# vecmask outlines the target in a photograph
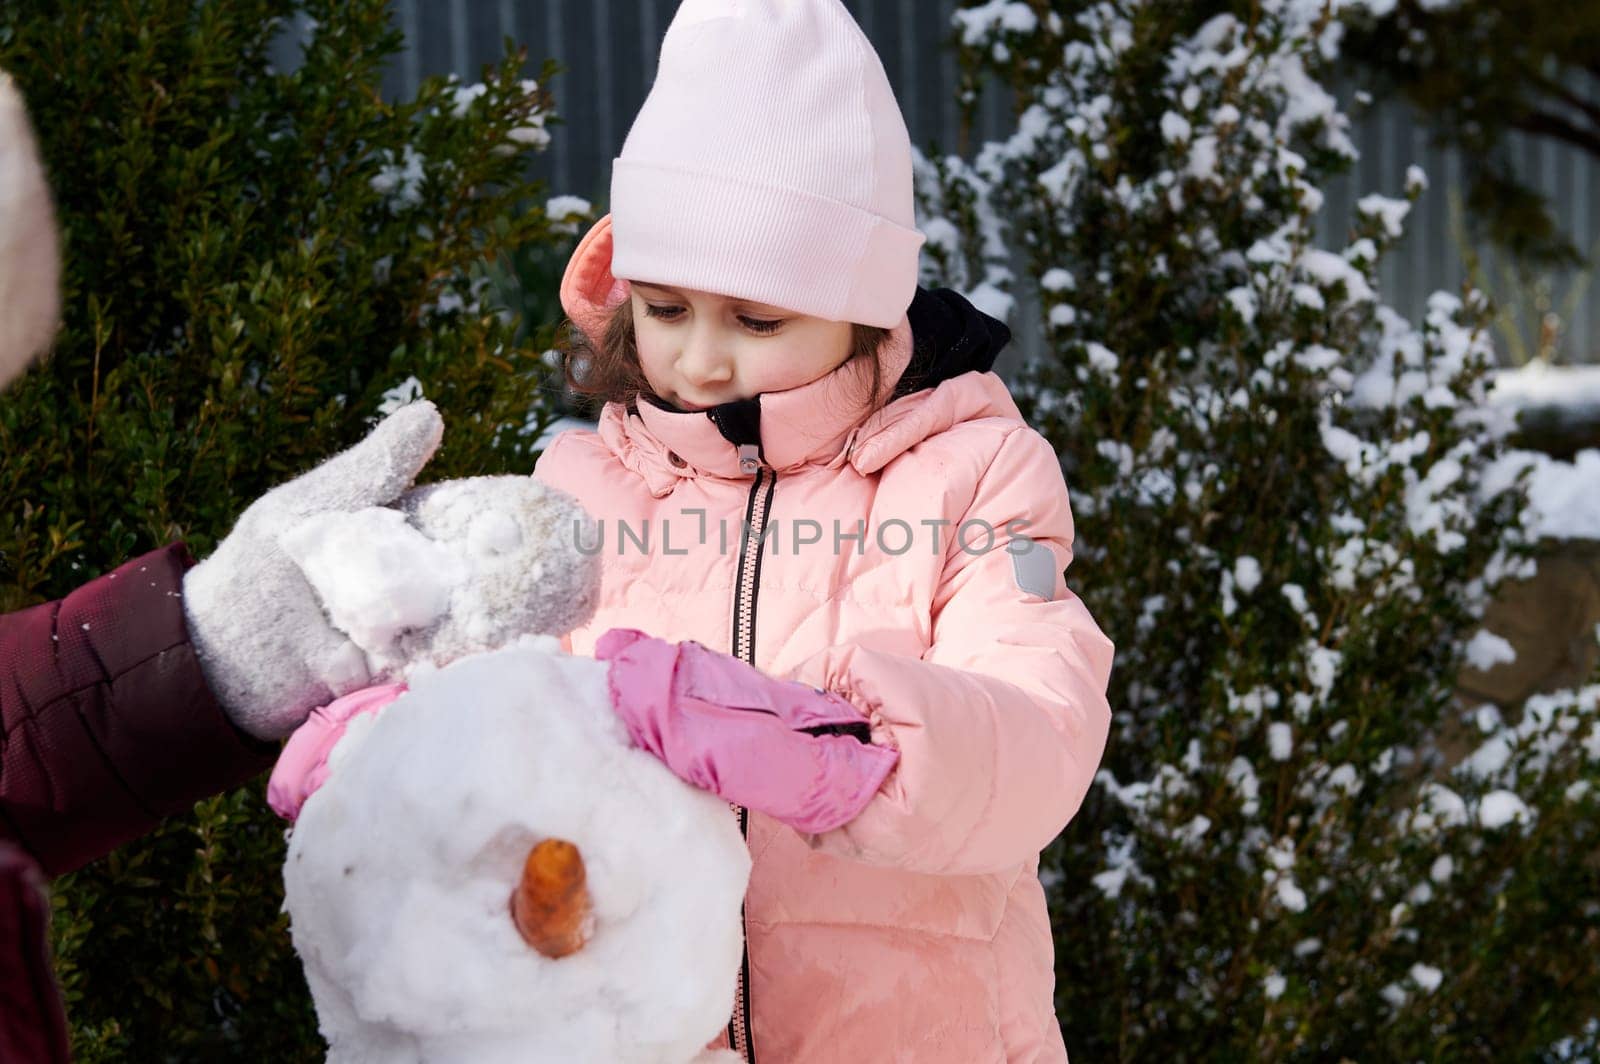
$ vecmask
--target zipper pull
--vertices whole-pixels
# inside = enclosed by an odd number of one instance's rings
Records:
[[[753,444],[742,444],[737,447],[739,458],[739,467],[741,472],[747,475],[755,475],[764,465],[760,458],[759,451],[759,445]]]

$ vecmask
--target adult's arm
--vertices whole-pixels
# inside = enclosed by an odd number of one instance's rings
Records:
[[[231,723],[205,681],[192,646],[182,604],[183,574],[194,563],[180,543],[133,560],[58,600],[0,616],[0,833],[31,853],[50,876],[70,871],[151,830],[164,817],[187,810],[198,800],[237,786],[270,767],[278,746],[249,737]]]

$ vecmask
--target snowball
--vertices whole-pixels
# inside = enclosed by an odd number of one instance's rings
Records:
[[[1454,873],[1454,861],[1449,855],[1440,855],[1432,864],[1430,871],[1430,877],[1433,881],[1442,885],[1448,882]]]
[[[280,537],[281,545],[316,590],[332,623],[374,659],[392,657],[401,633],[430,627],[448,611],[453,588],[466,580],[466,570],[447,548],[433,541],[408,524],[405,513],[385,508],[372,507],[352,512],[331,511],[308,516]]]
[[[1274,969],[1263,980],[1263,992],[1268,1000],[1279,1000],[1286,988],[1286,979]]]

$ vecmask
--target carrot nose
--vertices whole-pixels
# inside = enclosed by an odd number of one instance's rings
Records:
[[[526,942],[546,957],[558,959],[576,952],[589,940],[593,925],[591,901],[586,885],[586,869],[576,845],[560,839],[546,839],[535,845],[528,854],[520,880],[511,897],[511,913],[516,927]]]

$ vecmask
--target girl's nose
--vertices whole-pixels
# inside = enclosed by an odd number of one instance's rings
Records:
[[[686,381],[701,387],[730,381],[732,374],[732,363],[722,339],[715,328],[698,326],[691,329],[685,338],[677,360],[677,369]]]

